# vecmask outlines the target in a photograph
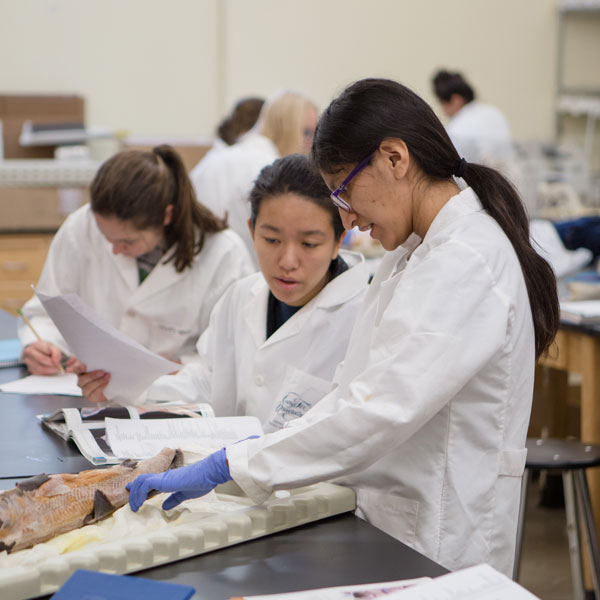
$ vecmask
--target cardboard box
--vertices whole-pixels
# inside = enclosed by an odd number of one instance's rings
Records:
[[[23,231],[42,231],[53,232],[57,230],[68,214],[89,200],[89,194],[87,188],[33,187],[0,187],[0,233]]]
[[[24,147],[19,144],[19,138],[24,120],[30,120],[36,123],[84,123],[84,98],[74,95],[0,95],[0,119],[2,123],[4,154],[4,159],[21,158],[53,158],[55,146],[40,146]]]

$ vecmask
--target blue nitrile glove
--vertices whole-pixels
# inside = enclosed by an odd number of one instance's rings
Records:
[[[127,484],[126,489],[130,492],[129,499],[130,508],[136,513],[147,498],[150,491],[155,490],[162,492],[174,492],[163,502],[162,509],[167,510],[173,508],[185,500],[200,497],[206,494],[218,485],[232,479],[227,463],[225,447],[195,464],[156,474],[141,474],[132,482]]]

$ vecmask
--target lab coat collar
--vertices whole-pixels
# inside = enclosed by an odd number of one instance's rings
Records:
[[[340,251],[341,255],[350,267],[325,286],[321,292],[280,327],[266,340],[266,326],[267,308],[269,289],[261,273],[250,289],[252,297],[243,310],[244,318],[257,347],[267,346],[297,334],[301,331],[315,310],[332,308],[346,302],[361,292],[368,283],[368,268],[363,256],[357,253],[348,251]]]
[[[192,270],[188,267],[179,273],[176,271],[173,259],[165,264],[165,260],[171,256],[173,252],[173,247],[170,247],[140,285],[138,285],[132,297],[132,302],[138,302],[151,296],[174,284]],[[134,262],[137,274],[137,261],[133,259]],[[198,261],[198,256],[193,259]],[[192,303],[195,300],[191,299]]]
[[[118,272],[121,276],[132,293],[139,287],[139,274],[136,260],[130,257],[121,254],[115,255],[112,250],[112,246],[102,235],[102,240],[106,247],[106,251],[110,256],[116,267]]]
[[[349,269],[339,275],[325,286],[320,293],[297,312],[268,338],[265,343],[265,347],[296,335],[301,332],[315,311],[328,309],[346,302],[361,292],[368,284],[368,268],[363,256],[354,252],[342,251],[340,253],[344,259],[348,263]]]
[[[315,307],[326,309],[338,306],[346,302],[357,295],[362,290],[361,281],[365,287],[368,283],[369,277],[368,267],[363,255],[356,252],[341,250],[340,255],[348,265],[349,268],[327,284],[323,290],[308,304],[314,303]]]
[[[424,237],[425,242],[436,235],[450,223],[463,216],[483,211],[481,202],[471,187],[467,187],[458,194],[452,197],[448,201],[439,212],[434,219]]]
[[[242,310],[244,319],[257,348],[261,347],[265,343],[266,335],[266,323],[269,289],[261,272],[255,274],[256,281],[251,285],[250,290],[251,299],[245,305]]]
[[[374,276],[370,286],[370,290],[376,290],[380,288],[381,283],[389,278],[402,269],[406,263],[408,259],[419,245],[421,244],[422,240],[417,234],[413,233],[409,237],[404,243],[397,248],[391,251],[387,251],[382,260]],[[369,295],[378,293],[369,291]]]
[[[131,292],[128,305],[135,304],[163,290],[164,288],[173,284],[183,276],[188,269],[181,273],[177,273],[171,260],[168,264],[164,264],[165,258],[169,257],[172,253],[173,247],[170,248],[152,270],[141,284],[139,282],[139,273],[137,259],[120,254],[116,255],[112,253],[112,248],[108,241],[104,240],[107,245],[107,250],[116,266],[118,271],[123,278]]]

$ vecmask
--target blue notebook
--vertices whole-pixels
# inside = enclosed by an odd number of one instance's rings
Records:
[[[18,338],[12,339],[4,339],[0,340],[0,367],[9,367],[18,366],[23,363],[19,360],[21,353],[21,344]]]
[[[51,598],[53,600],[189,600],[195,592],[195,588],[188,586],[163,582],[154,580],[130,576],[109,574],[86,570],[78,569],[73,574]]]

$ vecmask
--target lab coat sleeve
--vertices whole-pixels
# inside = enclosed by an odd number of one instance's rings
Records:
[[[232,302],[236,286],[232,286],[217,303],[210,317],[209,325],[200,337],[196,345],[198,355],[193,362],[187,363],[176,375],[166,375],[157,379],[147,391],[144,400],[150,402],[158,400],[184,400],[188,402],[200,402],[212,405],[217,416],[234,415],[232,407],[228,413],[222,405],[224,399],[213,397],[213,377],[220,377],[219,388],[226,387],[229,392],[228,399],[233,404],[235,396],[236,365],[231,313],[233,309]]]
[[[204,357],[200,357],[188,363],[174,375],[165,375],[157,379],[147,391],[143,400],[150,402],[162,400],[182,400],[192,403],[210,403],[211,389],[211,371],[209,367],[204,361]],[[211,334],[208,328],[202,335],[197,345],[203,338]]]
[[[47,258],[43,268],[41,276],[36,288],[41,292],[51,295],[63,294],[77,292],[81,266],[80,262],[85,246],[78,243],[78,235],[74,229],[72,221],[68,219],[55,236],[50,246]],[[23,312],[29,319],[42,339],[55,345],[67,354],[70,349],[35,295],[23,306]],[[37,339],[29,327],[20,320],[18,330],[18,335],[24,348]]]
[[[190,176],[198,200],[220,218],[224,218],[225,214],[228,210],[228,200],[230,195],[231,177],[231,173],[228,173],[227,164],[227,152],[223,154],[208,156],[195,167]]]
[[[202,332],[209,324],[212,313],[218,302],[232,285],[255,271],[252,261],[243,241],[234,231],[227,229],[217,234],[222,238],[219,247],[215,246],[215,252],[218,262],[214,270],[214,274],[209,281],[203,281],[200,283],[208,289],[199,316],[199,328]]]
[[[511,302],[499,290],[485,260],[471,248],[454,241],[432,250],[414,269],[410,264],[394,289],[391,298],[371,331],[371,342],[363,370],[351,378],[342,397],[343,386],[329,394],[291,427],[229,447],[227,453],[232,477],[253,500],[261,502],[275,489],[303,486],[363,470],[412,436],[468,383],[503,346],[509,322]],[[346,362],[347,366],[353,349],[349,347]]]

